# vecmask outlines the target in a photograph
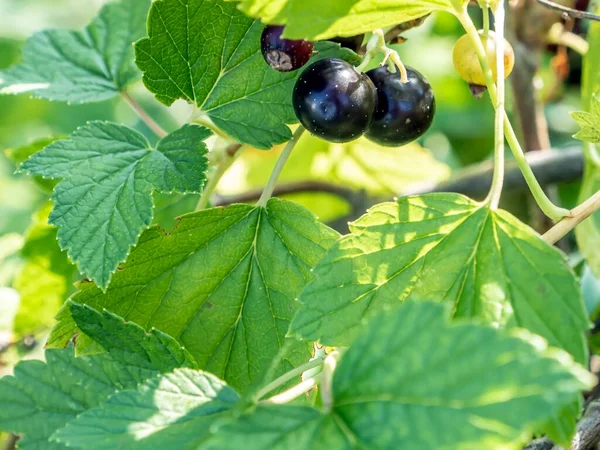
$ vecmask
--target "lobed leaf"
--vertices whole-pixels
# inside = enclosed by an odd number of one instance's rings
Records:
[[[600,99],[594,96],[591,99],[590,108],[590,112],[576,112],[572,113],[572,116],[582,129],[578,132],[574,137],[587,143],[594,144],[600,144]]]
[[[310,345],[284,338],[297,307],[295,299],[311,276],[311,270],[339,236],[336,232],[321,224],[305,209],[289,202],[272,199],[265,208],[240,205],[211,209],[184,216],[170,235],[155,227],[146,231],[122,268],[118,271],[106,293],[90,284],[84,284],[72,300],[99,309],[105,308],[147,329],[156,328],[176,338],[192,355],[200,367],[215,374],[237,389],[245,389],[269,367],[271,361],[288,341],[289,351],[276,372],[276,376],[304,362],[310,357]],[[68,310],[64,308],[48,342],[52,346],[63,346],[78,330]],[[78,349],[85,351],[86,341],[79,336]]]
[[[209,435],[210,428],[216,421],[221,420],[229,413],[238,400],[237,393],[223,382],[210,374],[189,369],[177,369],[172,373],[163,375],[150,379],[135,390],[120,392],[110,398],[107,402],[80,415],[54,434],[53,439],[70,447],[102,449],[111,450],[117,448],[138,449],[136,450],[164,448],[173,449],[193,449]]]
[[[302,305],[291,324],[290,333],[303,339],[320,341],[323,345],[348,346],[363,327],[364,321],[408,299],[438,301],[452,304],[455,317],[473,318],[502,327],[521,327],[546,338],[550,344],[566,350],[582,365],[587,359],[585,332],[589,326],[577,280],[560,252],[540,239],[536,233],[504,211],[494,211],[459,194],[431,194],[401,198],[397,202],[377,205],[351,226],[351,233],[334,245],[314,269],[315,278],[305,287],[299,298]]]
[[[150,0],[120,0],[106,5],[89,25],[81,31],[59,30],[47,30],[34,34],[27,42],[23,50],[23,62],[8,69],[0,72],[0,94],[16,94],[28,92],[37,97],[46,99],[81,103],[102,101],[116,96],[130,83],[139,79],[140,75],[133,61],[132,43],[143,36]]]
[[[192,103],[218,127],[237,141],[263,149],[289,141],[292,136],[287,124],[296,122],[291,100],[292,89],[299,72],[280,73],[270,68],[264,61],[260,48],[260,38],[264,25],[259,21],[248,18],[237,9],[235,4],[219,0],[161,0],[153,3],[148,20],[148,37],[137,42],[135,48],[137,65],[142,70],[144,84],[163,104],[170,105],[179,98]],[[349,58],[356,57],[351,51],[341,50],[338,44],[322,43],[317,46],[320,58],[330,56]]]
[[[49,223],[58,227],[58,241],[61,248],[68,251],[71,260],[77,263],[81,273],[105,289],[117,267],[125,258],[143,230],[151,224],[153,212],[152,191],[171,192],[200,192],[206,179],[207,164],[205,140],[211,133],[203,127],[187,125],[164,138],[153,148],[139,132],[121,125],[104,122],[90,122],[73,133],[69,139],[55,142],[23,163],[22,171],[52,179],[61,178],[53,194],[54,207],[50,215]]]

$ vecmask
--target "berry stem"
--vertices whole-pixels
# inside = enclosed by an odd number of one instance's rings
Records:
[[[505,147],[504,126],[505,104],[505,81],[504,50],[504,27],[505,15],[504,2],[500,1],[497,5],[494,15],[495,21],[496,58],[497,80],[497,97],[495,103],[495,129],[494,152],[494,168],[492,182],[490,190],[486,200],[492,210],[497,210],[501,196],[504,182],[505,161],[504,156]],[[483,8],[484,18],[488,18],[487,26],[483,28],[489,32],[489,14],[487,5]]]
[[[260,400],[269,393],[283,385],[294,378],[300,376],[305,372],[323,365],[324,359],[322,358],[314,358],[308,362],[286,373],[260,389],[254,396],[255,402]]]
[[[120,95],[125,102],[137,113],[140,118],[155,134],[161,138],[164,138],[168,133],[151,117],[131,95],[126,91],[122,91]]]
[[[576,207],[571,212],[570,217],[565,217],[547,232],[542,236],[545,241],[551,244],[555,243],[566,235],[584,220],[600,209],[600,191],[597,191],[594,195]]]
[[[367,44],[365,54],[362,63],[356,67],[356,71],[363,72],[372,60],[376,54],[382,54],[384,57],[382,65],[388,64],[390,72],[395,74],[396,68],[400,71],[402,83],[408,83],[408,76],[406,68],[402,62],[397,52],[386,45],[385,35],[381,29],[375,29]]]
[[[506,135],[506,139],[513,153],[515,160],[523,175],[537,204],[544,213],[555,222],[562,218],[570,215],[569,210],[555,205],[547,196],[540,185],[526,159],[523,151],[508,117],[505,111],[504,116],[504,130]],[[497,106],[498,94],[497,89],[493,77],[491,69],[487,61],[486,51],[479,36],[478,32],[467,12],[466,6],[462,5],[456,4],[456,15],[459,20],[472,41],[484,74],[489,95],[495,107]]]
[[[322,375],[321,386],[321,393],[323,408],[326,413],[330,413],[334,403],[332,388],[333,376],[340,355],[336,352],[330,354],[325,358]]]
[[[232,144],[225,149],[221,160],[205,187],[194,211],[199,211],[205,209],[207,206],[213,193],[222,177],[231,166],[241,152],[242,144]]]
[[[265,207],[272,195],[280,175],[295,146],[301,137],[305,130],[301,125],[296,130],[291,140],[287,144],[281,154],[265,187],[261,196],[256,205],[260,207]]]

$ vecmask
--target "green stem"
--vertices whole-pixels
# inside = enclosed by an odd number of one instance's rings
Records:
[[[295,146],[301,137],[305,130],[302,126],[299,126],[295,132],[291,140],[287,144],[281,154],[273,170],[265,188],[261,196],[256,205],[260,207],[265,207],[272,195],[280,175]]]
[[[508,117],[504,112],[504,127],[506,138],[514,156],[515,160],[523,175],[537,204],[544,213],[555,222],[569,215],[569,210],[554,205],[545,193],[536,178],[528,163]],[[482,68],[489,94],[493,104],[497,105],[498,93],[491,69],[487,61],[486,51],[479,36],[478,32],[467,12],[466,8],[461,6],[457,6],[456,15],[470,38],[475,48],[476,53]]]
[[[122,91],[121,94],[122,99],[137,113],[140,118],[155,134],[161,138],[164,138],[168,134],[141,106],[127,91]]]
[[[323,365],[324,361],[322,358],[316,358],[286,373],[273,381],[262,388],[256,393],[254,397],[255,401],[259,401],[270,392],[278,388],[294,378],[300,376],[305,372],[309,370]]]
[[[483,15],[483,28],[484,32],[483,35],[487,37],[489,34],[490,26],[489,13],[489,9],[487,4],[483,4],[482,6],[481,4]],[[497,25],[498,24],[497,19],[496,18],[496,23]],[[496,24],[496,30],[498,27]]]
[[[496,58],[497,78],[497,98],[494,105],[495,109],[495,130],[494,153],[494,169],[491,187],[486,201],[492,210],[498,209],[504,182],[504,171],[505,167],[504,154],[505,147],[504,128],[505,102],[504,33],[504,22],[505,18],[504,3],[500,0],[494,13],[495,21]],[[484,18],[488,18],[485,30],[489,30],[489,17],[487,5],[484,9]]]
[[[372,60],[375,55],[380,54],[384,56],[382,66],[387,63],[391,73],[395,73],[397,68],[400,72],[402,83],[408,83],[408,73],[397,52],[386,45],[385,35],[381,29],[375,29],[366,46],[366,53],[361,64],[355,68],[358,72],[363,72]]]
[[[207,206],[213,193],[221,179],[228,169],[229,169],[240,153],[241,145],[239,144],[234,144],[228,147],[225,151],[222,159],[206,185],[194,211],[199,211],[205,209]]]
[[[313,388],[319,384],[321,377],[321,373],[313,377],[303,381],[297,385],[287,390],[280,394],[274,396],[264,401],[264,402],[268,403],[277,404],[284,404],[290,402],[313,389]]]

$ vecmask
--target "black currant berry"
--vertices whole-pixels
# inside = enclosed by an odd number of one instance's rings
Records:
[[[261,45],[262,53],[266,62],[273,68],[281,72],[287,72],[299,69],[307,63],[313,54],[314,45],[311,41],[297,40],[290,40],[281,38],[284,28],[283,26],[267,26],[263,31],[261,38]]]
[[[370,140],[384,146],[400,146],[413,141],[423,135],[431,126],[435,113],[435,99],[431,86],[423,76],[417,71],[407,67],[408,77],[408,82],[403,84],[399,71],[392,73],[385,66],[368,71],[366,75],[371,79],[377,90],[378,97],[372,123],[366,135]]]
[[[308,67],[297,80],[293,94],[293,104],[297,118],[307,130],[318,137],[331,142],[348,142],[359,138],[369,128],[375,107],[377,95],[374,85],[366,75],[357,72],[355,68],[343,60],[334,58],[330,58],[317,61]]]

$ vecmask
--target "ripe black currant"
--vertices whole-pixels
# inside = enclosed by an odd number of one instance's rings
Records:
[[[430,128],[435,112],[435,99],[431,86],[423,76],[417,71],[407,67],[408,83],[402,83],[399,71],[392,73],[385,66],[368,71],[366,74],[373,82],[377,90],[378,99],[374,114],[372,123],[366,135],[370,140],[384,146],[400,146],[413,141],[424,134]]]
[[[340,59],[330,58],[317,61],[308,67],[301,75],[296,83],[293,94],[293,104],[297,118],[306,129],[313,134],[325,140],[333,142],[348,142],[359,138],[368,128],[371,122],[376,102],[377,94],[371,80],[348,63]]]
[[[314,49],[314,45],[311,41],[297,40],[290,40],[281,38],[284,28],[283,26],[267,26],[263,31],[261,38],[261,47],[263,56],[266,62],[273,68],[281,72],[287,72],[299,69],[307,63],[311,57]]]

